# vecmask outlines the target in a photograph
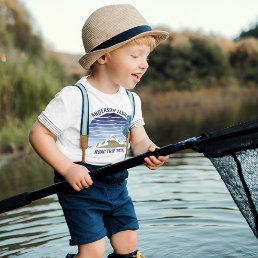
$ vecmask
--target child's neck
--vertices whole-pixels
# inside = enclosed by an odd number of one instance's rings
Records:
[[[98,90],[106,94],[114,94],[118,92],[120,87],[119,85],[114,83],[111,80],[110,82],[110,78],[106,78],[106,76],[97,74],[91,74],[87,79],[92,86]]]

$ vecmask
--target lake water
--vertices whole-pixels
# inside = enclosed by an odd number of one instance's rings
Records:
[[[130,170],[128,185],[129,191],[134,202],[140,224],[138,247],[146,257],[162,257],[166,258],[181,257],[197,258],[204,257],[258,257],[258,242],[244,219],[240,213],[215,169],[208,159],[197,153],[181,153],[172,156],[166,165],[156,171],[150,171],[143,166],[139,166]],[[75,252],[77,248],[69,246],[69,233],[61,209],[55,195],[35,202],[28,206],[0,215],[0,257],[23,257],[29,258],[64,257],[69,252]],[[108,243],[105,257],[113,251]]]
[[[223,182],[209,160],[197,153],[185,153],[174,154],[167,163],[157,171],[150,171],[143,166],[139,166],[130,170],[128,185],[129,191],[134,202],[140,225],[138,233],[138,248],[148,258],[152,257],[173,258],[196,258],[217,257],[222,258],[241,257],[258,257],[258,242],[233,201]],[[0,257],[53,258],[65,257],[68,252],[76,252],[76,247],[69,247],[69,233],[62,212],[55,195],[35,202],[28,206],[0,215]],[[189,107],[182,110],[168,110],[157,113],[153,112],[146,120],[147,124],[146,128],[153,141],[161,146],[183,140],[239,122],[257,118],[258,99],[243,102],[236,98],[223,109],[218,105],[212,109],[207,107]],[[53,171],[33,154],[10,161],[8,165],[0,166],[0,179],[1,185],[0,200],[23,192],[30,191],[52,184]],[[113,251],[108,244],[105,256]]]

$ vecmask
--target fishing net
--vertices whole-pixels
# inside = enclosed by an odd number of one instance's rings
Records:
[[[201,152],[210,159],[212,163],[220,175],[236,204],[252,230],[255,236],[258,238],[258,119],[240,124],[214,132],[202,136],[203,140],[192,149],[194,149]]]
[[[258,149],[249,150],[236,152],[232,155],[226,155],[222,157],[210,158],[211,161],[219,173],[226,186],[239,209],[257,238],[258,238],[257,223],[258,217],[257,215],[258,205]]]

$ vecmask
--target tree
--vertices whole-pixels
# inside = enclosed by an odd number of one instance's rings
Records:
[[[231,64],[235,71],[235,76],[240,80],[242,84],[249,83],[258,83],[258,72],[257,74],[258,68],[258,39],[250,38],[245,38],[247,39],[242,39],[238,41],[236,46],[235,51],[232,52],[230,58]]]
[[[143,83],[153,86],[154,91],[164,91],[172,89],[176,89],[180,90],[184,89],[193,90],[205,87],[211,87],[224,84],[225,78],[231,76],[231,69],[228,54],[212,40],[207,37],[199,35],[182,35],[175,38],[169,42],[158,47],[150,57],[149,61],[150,67],[143,79]]]
[[[23,5],[16,0],[1,0],[0,3],[0,44],[5,47],[11,44],[15,46],[18,49],[32,56],[40,56],[43,51],[43,44],[41,38],[33,32],[33,29],[30,23],[30,15],[26,10]]]
[[[241,38],[253,37],[258,38],[258,20],[255,25],[253,27],[246,31],[244,30],[241,32],[238,38],[236,38],[236,40],[243,39]]]

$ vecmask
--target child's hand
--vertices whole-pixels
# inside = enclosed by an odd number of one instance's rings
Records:
[[[163,165],[165,161],[169,159],[169,155],[165,156],[160,156],[157,158],[154,156],[150,156],[149,158],[145,158],[145,160],[144,158],[145,164],[149,169],[154,170],[158,168]],[[154,144],[150,145],[148,150],[152,152],[154,152],[156,148],[159,148],[155,145]]]
[[[89,172],[87,168],[81,165],[73,163],[68,169],[66,172],[66,174],[64,176],[65,180],[72,186],[74,190],[79,191],[92,185],[93,182],[88,172]]]

